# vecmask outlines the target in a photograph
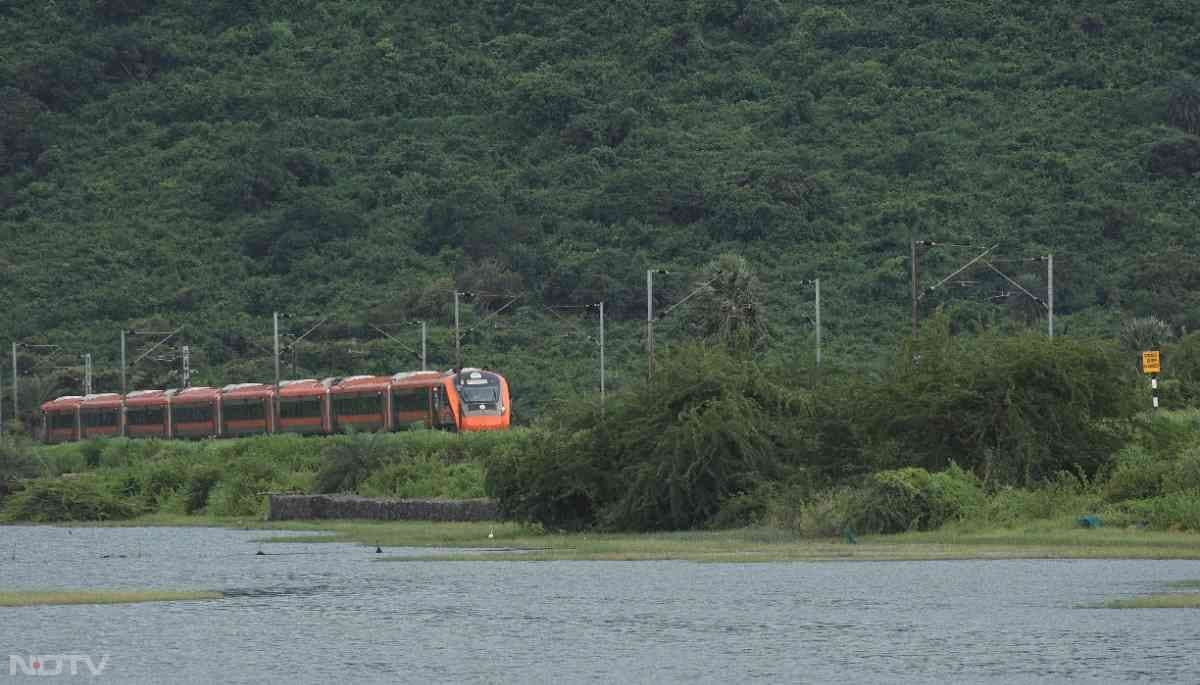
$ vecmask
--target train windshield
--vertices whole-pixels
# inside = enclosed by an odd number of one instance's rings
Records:
[[[463,401],[470,404],[483,403],[496,403],[499,399],[499,388],[496,386],[464,386],[459,390]]]

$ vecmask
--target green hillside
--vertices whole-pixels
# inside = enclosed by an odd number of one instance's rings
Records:
[[[285,358],[285,376],[415,369],[421,319],[429,323],[431,366],[453,365],[452,291],[476,292],[464,306],[464,362],[498,368],[511,378],[522,419],[543,409],[555,393],[591,394],[598,385],[595,301],[607,302],[610,388],[641,373],[646,268],[669,268],[655,283],[660,311],[691,293],[704,267],[724,251],[743,254],[757,270],[775,360],[811,365],[812,289],[801,282],[821,277],[826,363],[845,367],[881,364],[908,329],[910,240],[941,241],[921,255],[922,284],[930,285],[994,243],[997,267],[1041,297],[1044,264],[1026,259],[1054,252],[1058,332],[1116,337],[1122,319],[1155,314],[1180,334],[1200,327],[1200,86],[1200,12],[1186,0],[822,2],[723,0],[412,2],[308,0],[64,0],[0,3],[0,340],[21,341],[22,405],[77,387],[78,353],[95,355],[98,390],[116,390],[119,330],[183,330],[171,344],[191,344],[197,384],[271,379],[271,313],[283,312],[284,344],[330,316]],[[922,312],[943,306],[957,331],[1045,326],[1039,306],[993,272],[980,268],[927,296]],[[178,384],[168,345],[133,367],[131,385]],[[663,346],[687,336],[688,304],[666,316],[656,335]],[[134,350],[158,339],[139,335]]]

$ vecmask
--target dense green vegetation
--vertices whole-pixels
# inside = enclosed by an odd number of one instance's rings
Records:
[[[545,308],[607,302],[609,387],[627,385],[640,374],[645,268],[669,267],[656,284],[660,311],[686,297],[719,252],[741,252],[759,269],[763,286],[755,306],[766,357],[805,367],[813,341],[807,279],[822,277],[827,366],[885,368],[906,329],[910,239],[940,241],[921,255],[922,285],[932,284],[993,242],[997,267],[1041,297],[1043,263],[1020,260],[1054,251],[1059,333],[1116,338],[1122,319],[1155,314],[1175,336],[1200,325],[1200,239],[1194,230],[1200,153],[1200,14],[1178,0],[826,2],[707,0],[594,3],[511,0],[456,4],[255,0],[72,0],[0,4],[0,340],[61,346],[57,358],[34,346],[20,349],[22,406],[80,387],[73,354],[95,354],[98,390],[117,389],[118,330],[183,330],[172,345],[191,344],[197,383],[271,379],[270,312],[284,311],[285,345],[326,314],[332,318],[285,355],[288,376],[390,371],[415,367],[416,327],[383,325],[430,321],[432,365],[454,364],[449,327],[452,290],[477,292],[465,305],[465,362],[499,368],[512,378],[518,417],[526,421],[562,396],[591,394],[598,382],[591,310]],[[921,308],[945,307],[957,333],[1039,326],[1040,307],[995,274],[982,267],[962,276],[965,288],[930,292]],[[176,384],[177,351],[145,358],[132,369],[132,386]],[[696,330],[688,304],[659,324],[658,340],[666,344]]]
[[[149,512],[254,515],[266,490],[339,491],[406,496],[497,495],[512,517],[550,527],[655,530],[763,523],[816,536],[1013,524],[1031,518],[1069,523],[1088,513],[1115,524],[1200,529],[1200,474],[1195,414],[1139,415],[1148,399],[1133,353],[1150,347],[1164,350],[1163,404],[1181,410],[1200,400],[1200,236],[1194,231],[1200,172],[1200,15],[1175,0],[1071,2],[792,2],[737,0],[564,3],[512,0],[450,6],[386,2],[105,0],[0,5],[0,296],[0,341],[17,340],[23,419],[43,399],[80,388],[73,354],[95,355],[98,390],[116,390],[119,330],[134,329],[131,387],[178,384],[179,346],[190,344],[196,384],[272,379],[271,312],[283,312],[286,376],[387,372],[416,367],[417,322],[429,322],[431,366],[455,365],[451,302],[463,291],[464,362],[501,369],[511,381],[517,418],[535,428],[503,436],[349,436],[180,443],[109,441],[36,449],[17,436],[0,443],[0,495],[5,519],[115,519]],[[922,294],[920,334],[909,338],[910,241],[933,240],[918,253],[924,290],[994,244],[989,260]],[[645,380],[645,271],[654,268],[659,371]],[[595,302],[606,302],[609,403],[599,405]],[[1044,338],[1045,261],[1054,252],[1057,338]],[[823,365],[815,366],[811,278],[822,281]],[[147,357],[141,352],[179,325],[178,335]]]
[[[45,447],[7,437],[0,444],[0,520],[35,521],[92,521],[119,520],[145,514],[194,514],[214,517],[261,516],[265,511],[265,492],[353,492],[374,496],[422,498],[466,498],[483,496],[483,461],[521,448],[526,433],[519,432],[454,435],[426,431],[393,435],[361,434],[311,438],[289,435],[202,442],[112,439]]]
[[[555,528],[597,527],[619,530],[661,530],[765,523],[815,536],[832,536],[844,531],[895,533],[954,525],[1006,527],[1023,521],[1051,519],[1070,527],[1079,516],[1097,516],[1094,522],[1170,529],[1200,527],[1200,471],[1194,463],[1200,440],[1195,412],[1141,414],[1132,371],[1115,344],[1034,336],[951,336],[947,318],[939,317],[906,349],[892,370],[878,377],[828,372],[815,385],[794,385],[787,373],[763,368],[746,350],[710,344],[693,346],[665,362],[653,380],[616,395],[604,408],[586,402],[560,411],[533,432],[525,449],[488,461],[488,486],[511,516]]]

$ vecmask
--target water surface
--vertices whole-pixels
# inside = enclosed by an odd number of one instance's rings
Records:
[[[671,562],[374,562],[374,548],[340,543],[254,543],[278,532],[193,528],[106,528],[0,527],[0,589],[170,589],[223,591],[224,600],[94,606],[0,608],[0,682],[10,681],[8,655],[69,654],[110,655],[100,682],[321,682],[470,681],[474,682],[679,681],[727,682],[751,679],[802,682],[1196,682],[1199,674],[1200,612],[1193,610],[1109,610],[1082,608],[1112,598],[1162,591],[1168,581],[1200,578],[1200,562],[1139,560],[718,563]],[[386,555],[428,554],[430,549],[386,549]],[[92,680],[85,670],[72,680]]]

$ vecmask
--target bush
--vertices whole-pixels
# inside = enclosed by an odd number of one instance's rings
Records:
[[[1142,448],[1135,446],[1122,450],[1117,463],[1103,487],[1104,498],[1111,502],[1146,498],[1161,495],[1163,478],[1170,468],[1170,462],[1155,459]]]
[[[859,492],[846,487],[842,487],[823,492],[805,501],[799,508],[794,524],[799,533],[806,537],[835,537],[844,533],[854,518],[856,508],[860,506],[861,496]]]
[[[974,520],[987,525],[1007,527],[1026,521],[1041,519],[1074,518],[1080,515],[1102,511],[1102,500],[1096,488],[1074,474],[1061,472],[1052,479],[1029,489],[1022,488],[1004,487],[991,494]]]
[[[895,533],[926,528],[931,510],[928,496],[929,484],[929,473],[924,469],[911,467],[897,470],[883,471],[869,476],[863,488],[857,492],[856,502],[849,524],[857,531],[863,533]]]
[[[215,465],[195,465],[188,470],[185,482],[178,492],[182,500],[182,513],[191,514],[198,513],[206,508],[211,493],[221,478],[221,469]]]
[[[625,393],[611,397],[605,410],[584,401],[563,408],[552,424],[537,434],[524,453],[488,461],[487,490],[500,500],[502,509],[512,516],[559,528],[601,525],[620,530],[652,530],[690,528],[703,525],[716,515],[727,498],[755,490],[761,483],[784,479],[797,465],[796,416],[802,407],[798,399],[773,383],[755,363],[720,346],[691,345],[664,359],[652,382],[630,387]]]
[[[485,497],[483,469],[479,465],[471,463],[447,464],[429,459],[418,461],[390,463],[375,471],[363,481],[358,489],[359,493],[368,496],[407,498],[442,498],[457,499]]]
[[[987,484],[1032,484],[1054,477],[1055,472],[1080,468],[1091,477],[1126,440],[1126,431],[1136,410],[1127,374],[1128,360],[1113,346],[1090,341],[1024,336],[1006,337],[990,334],[969,341],[950,335],[948,318],[937,316],[903,354],[889,377],[876,389],[866,394],[869,441],[879,446],[894,440],[905,463],[939,471],[953,460],[980,475]],[[874,463],[874,468],[893,468],[899,464]]]
[[[27,440],[19,437],[0,434],[0,498],[4,497],[6,493],[13,489],[18,481],[38,475],[40,469]]]
[[[6,500],[2,518],[7,521],[49,522],[54,521],[96,521],[129,519],[143,512],[129,500],[121,498],[112,493],[99,478],[90,477],[74,479],[41,479],[29,481],[22,490]]]
[[[1155,529],[1166,530],[1200,530],[1200,490],[1193,489],[1166,494],[1156,497],[1123,502],[1113,509],[1114,520],[1132,524],[1143,524]]]

